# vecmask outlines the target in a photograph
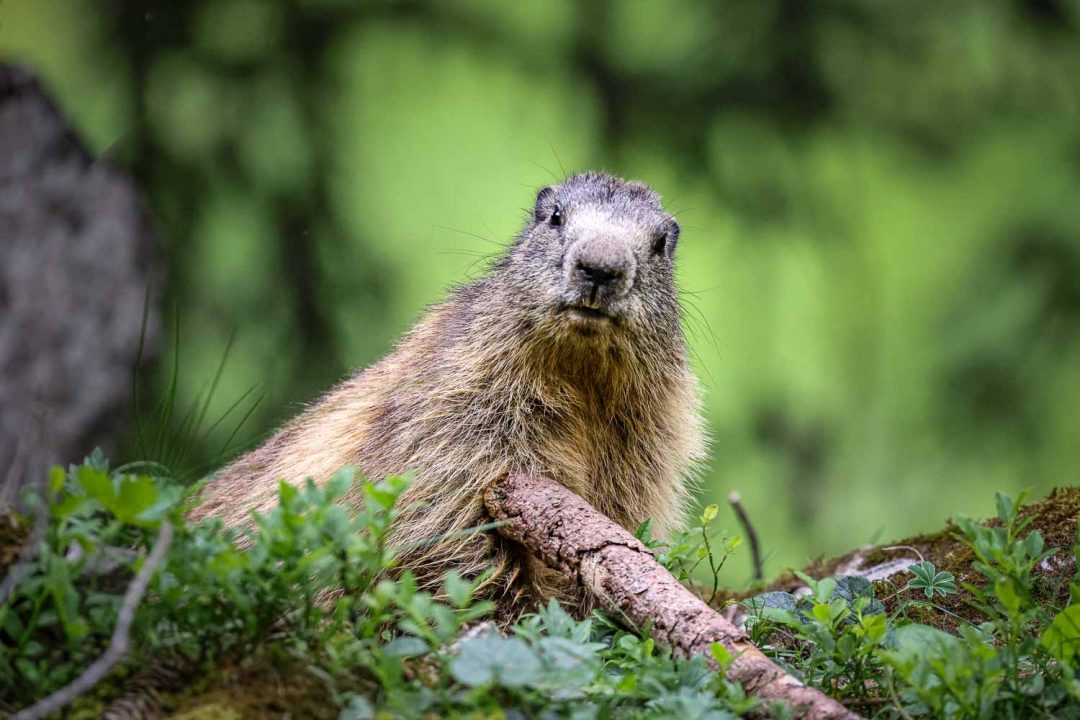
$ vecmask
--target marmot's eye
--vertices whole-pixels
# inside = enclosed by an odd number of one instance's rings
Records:
[[[553,226],[562,226],[564,218],[563,215],[563,210],[560,204],[556,202],[550,218],[550,224]]]
[[[651,247],[653,255],[662,255],[666,249],[668,240],[668,234],[665,232],[661,232],[654,236]]]

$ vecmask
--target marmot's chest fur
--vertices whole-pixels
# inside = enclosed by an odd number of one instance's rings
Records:
[[[679,229],[648,187],[590,173],[541,191],[528,226],[487,278],[457,289],[447,301],[431,310],[387,358],[336,387],[259,447],[232,463],[211,483],[196,516],[221,515],[230,525],[246,522],[252,510],[267,510],[275,503],[276,481],[324,480],[345,465],[357,465],[372,479],[413,469],[416,478],[400,501],[404,509],[394,528],[391,541],[401,549],[398,564],[434,590],[451,567],[468,576],[496,567],[487,589],[511,613],[550,597],[579,600],[570,587],[490,534],[473,534],[434,544],[416,542],[483,524],[482,492],[489,483],[514,469],[528,469],[554,477],[631,531],[648,517],[662,534],[679,523],[688,477],[704,451],[696,383],[688,368],[674,283],[673,254]]]

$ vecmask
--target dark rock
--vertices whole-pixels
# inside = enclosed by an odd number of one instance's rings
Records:
[[[49,463],[77,461],[96,445],[108,449],[128,426],[132,403],[132,373],[137,361],[144,306],[150,301],[144,346],[153,349],[158,333],[155,292],[147,293],[156,263],[156,239],[133,182],[118,169],[89,155],[31,74],[22,68],[0,64],[0,507],[16,499],[18,488],[43,472]]]

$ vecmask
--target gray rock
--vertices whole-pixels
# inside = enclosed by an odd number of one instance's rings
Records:
[[[150,299],[144,346],[151,351],[158,337],[157,292],[146,293],[152,276],[160,286],[161,274],[152,272],[157,265],[157,241],[134,183],[114,166],[92,159],[28,70],[0,63],[0,507],[16,499],[18,488],[43,473],[48,464],[77,461],[96,445],[108,449],[128,427],[132,403],[132,372],[137,360],[144,305]]]

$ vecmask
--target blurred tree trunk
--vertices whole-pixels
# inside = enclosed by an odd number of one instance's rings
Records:
[[[0,64],[0,507],[16,501],[19,488],[41,475],[50,463],[77,461],[96,446],[109,449],[126,429],[131,416],[134,369],[141,344],[147,353],[155,347],[158,331],[156,287],[151,282],[156,261],[156,238],[134,185],[121,171],[89,155],[31,74],[23,68]],[[147,325],[142,333],[144,307]]]

